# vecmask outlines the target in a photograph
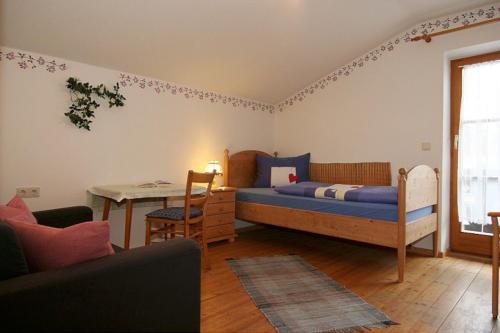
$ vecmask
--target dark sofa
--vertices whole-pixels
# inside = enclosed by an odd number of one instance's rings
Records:
[[[0,331],[83,331],[87,332],[106,331],[133,331],[137,332],[150,331],[200,331],[200,251],[195,242],[182,239],[176,239],[171,241],[125,251],[119,251],[115,255],[85,262],[60,269],[28,274],[6,280],[0,281]],[[33,213],[39,223],[56,227],[64,227],[93,219],[92,210],[87,207],[72,207]]]

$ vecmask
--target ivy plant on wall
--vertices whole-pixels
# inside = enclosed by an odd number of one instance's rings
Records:
[[[69,89],[72,103],[69,108],[69,112],[64,113],[76,127],[85,129],[90,131],[91,118],[95,118],[95,110],[101,105],[96,101],[95,97],[102,99],[107,99],[110,108],[114,106],[119,107],[124,106],[124,101],[126,99],[119,91],[119,84],[117,83],[114,85],[112,90],[110,90],[102,84],[94,86],[87,82],[82,82],[77,78],[71,77],[65,82],[67,83],[66,87]]]

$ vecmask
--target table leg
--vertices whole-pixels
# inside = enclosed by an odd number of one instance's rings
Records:
[[[124,247],[127,251],[130,247],[130,243],[131,223],[132,219],[133,203],[131,199],[127,199],[126,202],[126,209],[125,230],[125,236]]]
[[[104,205],[102,219],[104,221],[108,220],[109,218],[110,205],[111,199],[107,198],[104,198]]]

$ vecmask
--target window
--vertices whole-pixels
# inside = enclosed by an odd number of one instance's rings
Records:
[[[451,175],[452,179],[451,194],[451,247],[453,251],[465,252],[477,254],[488,254],[490,250],[490,240],[487,234],[491,232],[491,222],[486,213],[492,211],[500,211],[500,52],[452,61],[451,66],[452,73],[451,80],[452,132],[452,166]]]

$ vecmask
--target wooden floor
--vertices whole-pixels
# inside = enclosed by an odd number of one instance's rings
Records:
[[[491,318],[491,265],[449,257],[440,259],[413,255],[408,255],[405,283],[396,283],[397,272],[395,251],[388,249],[330,239],[299,232],[272,228],[266,228],[241,233],[234,243],[221,242],[209,248],[212,266],[210,271],[203,273],[202,282],[202,332],[274,332],[273,328],[255,306],[226,262],[225,258],[248,256],[263,256],[294,253],[299,255],[328,275],[384,312],[400,325],[372,332],[500,332],[500,327]]]

